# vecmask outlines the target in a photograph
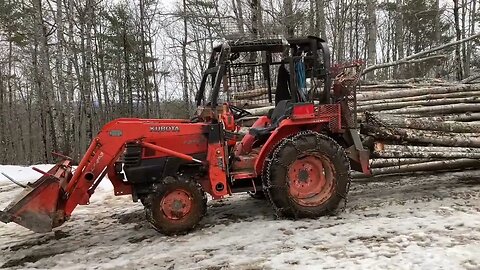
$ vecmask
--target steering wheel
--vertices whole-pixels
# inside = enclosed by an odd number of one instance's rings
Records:
[[[246,110],[241,108],[234,105],[228,104],[230,105],[228,105],[232,113],[235,120],[237,120],[245,116],[251,115],[253,114]]]

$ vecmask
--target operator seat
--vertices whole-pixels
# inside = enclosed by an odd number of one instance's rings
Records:
[[[286,114],[288,109],[292,106],[290,100],[280,100],[276,106],[273,110],[270,117],[271,121],[271,125],[265,127],[251,128],[250,127],[249,133],[255,137],[259,137],[263,136],[268,135],[274,130],[278,127],[281,121],[286,118]]]

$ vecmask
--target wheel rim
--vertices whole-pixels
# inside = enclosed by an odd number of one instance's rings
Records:
[[[182,189],[176,189],[165,195],[161,201],[161,206],[162,210],[166,217],[172,220],[178,220],[182,218],[188,214],[191,210],[192,206],[192,197],[189,192]]]
[[[333,165],[329,159],[322,155],[306,155],[298,158],[288,167],[289,187],[289,191],[292,198],[295,202],[303,206],[316,206],[320,205],[329,199],[332,195],[334,191],[334,169]]]

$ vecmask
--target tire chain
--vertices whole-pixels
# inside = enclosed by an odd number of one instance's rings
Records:
[[[266,158],[264,165],[264,174],[266,174],[266,177],[262,178],[262,182],[263,188],[267,197],[275,212],[276,217],[280,218],[285,210],[289,210],[294,209],[291,205],[287,208],[280,208],[276,206],[273,202],[270,197],[270,190],[273,188],[288,189],[288,186],[275,186],[270,184],[270,168],[272,165],[273,161],[277,161],[281,166],[286,168],[286,165],[280,163],[277,156],[280,151],[287,143],[291,142],[298,154],[300,152],[294,143],[297,138],[301,136],[314,135],[316,140],[317,141],[320,136],[328,139],[332,143],[336,145],[338,149],[344,149],[337,142],[330,137],[324,135],[317,132],[311,131],[301,131],[301,132],[286,138],[281,141],[273,148],[273,152],[270,158]],[[348,193],[350,189],[351,182],[350,171],[350,162],[347,162],[347,164],[343,164],[347,167],[348,175],[348,180],[346,189],[345,194],[340,194],[336,189],[336,194],[341,197],[344,201],[343,209],[342,207],[341,211],[345,211],[347,206],[348,198]],[[294,217],[297,218],[297,213],[294,213]],[[334,211],[328,210],[329,214],[330,214]],[[345,151],[342,155],[346,155]],[[265,170],[265,165],[267,166]],[[348,157],[346,160],[348,161]]]

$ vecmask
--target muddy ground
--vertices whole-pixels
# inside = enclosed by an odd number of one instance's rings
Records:
[[[480,171],[471,171],[425,175],[381,177],[352,183],[347,209],[338,216],[294,221],[276,219],[268,202],[253,199],[244,193],[222,200],[208,202],[208,213],[197,230],[185,236],[167,237],[159,234],[145,221],[142,204],[131,202],[130,196],[115,197],[109,188],[101,186],[93,196],[90,206],[78,206],[71,220],[51,233],[39,234],[31,232],[15,224],[0,224],[0,267],[16,269],[135,269],[144,268],[167,269],[330,269],[334,268],[379,269],[480,269]],[[2,209],[21,190],[9,182],[0,182],[0,205]]]

